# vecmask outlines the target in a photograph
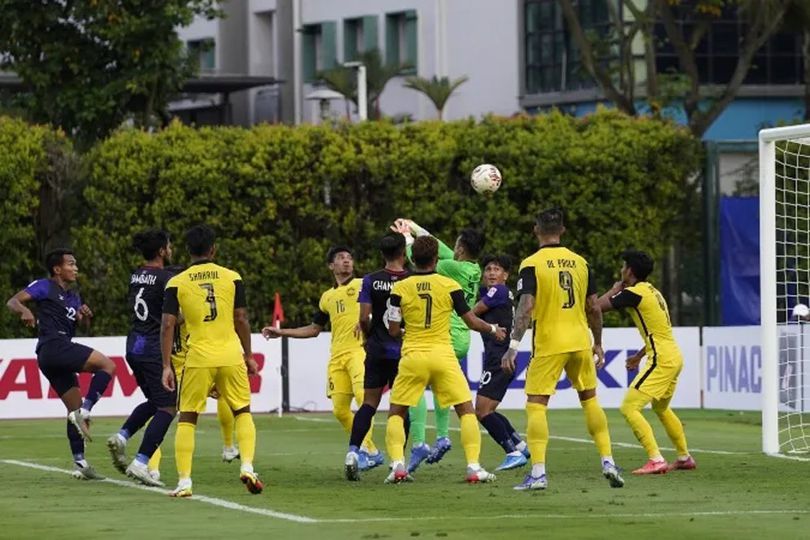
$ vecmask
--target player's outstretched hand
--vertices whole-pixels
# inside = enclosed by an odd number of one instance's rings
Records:
[[[281,329],[274,326],[267,326],[262,329],[262,335],[267,339],[271,339],[281,337]]]
[[[595,365],[596,369],[601,369],[605,364],[605,354],[602,345],[594,345],[592,349],[595,359]]]
[[[36,326],[36,319],[34,315],[30,309],[25,308],[23,312],[20,317],[22,322],[27,326],[32,328]]]
[[[251,353],[250,355],[246,355],[244,359],[249,375],[254,375],[258,374],[258,365]]]
[[[175,374],[173,368],[169,366],[170,367],[164,367],[162,375],[162,383],[164,387],[169,391],[174,391],[176,386],[175,383]]]
[[[502,370],[508,375],[511,375],[515,370],[515,361],[517,353],[518,352],[514,349],[509,348],[504,354],[502,358],[501,365]]]

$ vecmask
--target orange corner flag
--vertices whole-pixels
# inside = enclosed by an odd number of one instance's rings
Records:
[[[273,326],[279,328],[281,324],[285,321],[284,313],[280,295],[277,291],[274,298],[273,321]]]

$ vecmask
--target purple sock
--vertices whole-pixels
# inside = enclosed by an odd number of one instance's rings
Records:
[[[369,405],[363,404],[355,414],[352,426],[349,445],[358,447],[361,446],[363,440],[370,429],[376,409]]]
[[[91,410],[106,389],[111,380],[111,375],[104,371],[100,370],[94,373],[86,396],[82,406],[84,409]]]
[[[84,459],[84,453],[85,447],[84,442],[77,428],[69,421],[67,421],[67,435],[69,442],[69,444],[74,461],[80,461]]]
[[[515,451],[515,444],[512,440],[511,435],[507,429],[506,425],[501,419],[497,413],[491,413],[480,420],[481,424],[485,427],[491,437],[508,453]]]
[[[128,439],[144,426],[156,413],[157,407],[152,403],[147,401],[138,405],[132,412],[123,425],[119,432],[124,438]]]
[[[522,439],[515,429],[511,424],[507,417],[496,411],[492,413],[502,420],[505,426],[514,443],[517,444],[523,441]]]
[[[164,437],[170,426],[174,417],[173,415],[163,410],[158,410],[154,415],[151,421],[145,431],[141,445],[137,454],[146,457],[148,461],[163,441]]]

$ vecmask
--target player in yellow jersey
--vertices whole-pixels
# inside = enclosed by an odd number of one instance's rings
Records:
[[[395,284],[392,289],[387,317],[389,322],[389,334],[399,336],[405,326],[399,371],[393,386],[386,433],[386,446],[391,458],[391,472],[385,483],[396,483],[412,480],[404,461],[405,430],[404,423],[409,408],[417,405],[427,386],[431,387],[442,407],[454,406],[460,420],[462,445],[467,462],[466,479],[471,483],[495,481],[495,476],[481,467],[479,463],[481,437],[468,383],[455,356],[450,333],[451,313],[456,312],[469,328],[478,332],[495,334],[496,339],[505,339],[506,329],[485,322],[474,315],[466,301],[462,289],[455,280],[435,273],[439,248],[438,241],[430,236],[422,236],[413,241],[412,258],[416,268],[410,277]]]
[[[240,479],[251,493],[260,493],[264,486],[253,469],[256,440],[256,430],[250,410],[250,391],[248,376],[257,372],[257,365],[252,355],[245,290],[240,274],[211,262],[216,252],[214,231],[206,225],[197,225],[186,232],[186,244],[193,263],[187,269],[170,279],[167,284],[162,317],[161,346],[163,365],[163,384],[171,390],[177,386],[180,415],[176,434],[175,451],[178,473],[178,486],[170,495],[177,497],[187,497],[192,495],[191,474],[195,431],[198,415],[204,412],[209,391],[214,384],[233,412],[237,437],[241,451]],[[182,311],[188,334],[186,360],[178,381],[171,363],[172,351],[178,315]]]
[[[502,368],[508,373],[514,372],[517,350],[525,332],[532,322],[534,332],[532,354],[526,378],[528,428],[527,439],[533,468],[515,490],[534,490],[547,488],[545,464],[549,436],[547,408],[563,369],[578,393],[588,429],[600,454],[603,474],[613,487],[622,487],[624,483],[613,460],[607,418],[596,397],[596,369],[604,366],[604,352],[602,348],[602,316],[598,304],[594,278],[585,259],[561,245],[561,237],[565,231],[563,211],[558,208],[549,208],[538,215],[534,229],[540,245],[539,250],[521,263],[517,288],[519,297],[510,346],[502,360]]]
[[[351,409],[352,397],[360,407],[364,400],[365,351],[361,335],[357,330],[360,311],[358,300],[363,280],[354,276],[353,257],[350,249],[345,246],[333,246],[327,253],[328,267],[334,276],[335,285],[323,293],[311,323],[297,328],[278,328],[268,325],[261,331],[266,338],[288,337],[293,338],[310,338],[318,336],[331,322],[331,348],[328,372],[327,397],[331,398],[334,415],[347,433],[351,433],[354,415]],[[363,441],[359,457],[359,469],[364,470],[381,465],[385,458],[373,444],[371,428]]]
[[[621,271],[621,280],[599,299],[601,310],[623,309],[629,312],[646,346],[628,359],[626,365],[628,370],[638,369],[641,360],[645,355],[648,361],[632,382],[621,406],[621,411],[650,458],[645,465],[633,471],[634,474],[661,474],[671,470],[690,470],[696,468],[696,463],[689,453],[682,423],[670,407],[671,402],[683,364],[682,354],[672,332],[672,327],[666,303],[660,292],[646,280],[654,267],[654,261],[647,253],[629,249],[621,254],[624,262]],[[651,427],[641,412],[648,404],[652,404],[652,408],[663,425],[677,452],[677,459],[669,465],[662,457]]]

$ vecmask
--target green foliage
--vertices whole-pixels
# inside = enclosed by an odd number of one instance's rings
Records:
[[[447,102],[456,89],[469,79],[465,75],[452,81],[447,77],[438,78],[435,74],[431,79],[416,76],[408,77],[405,82],[404,86],[424,94],[433,104],[437,110],[439,120],[443,120],[443,112]]]

